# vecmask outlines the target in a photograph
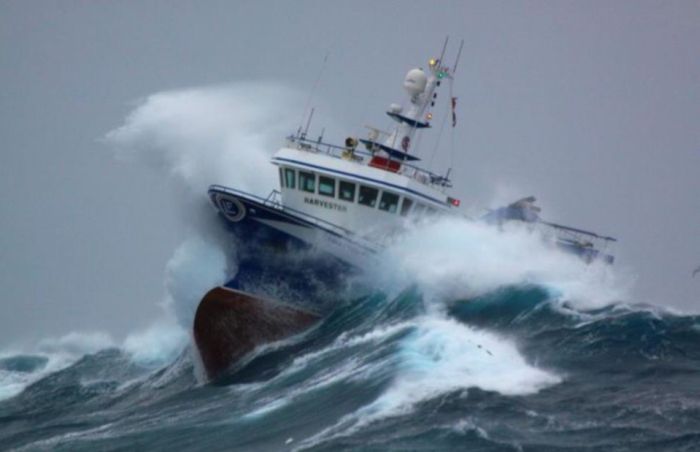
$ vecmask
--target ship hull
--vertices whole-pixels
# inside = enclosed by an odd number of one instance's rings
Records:
[[[354,240],[337,227],[314,223],[314,219],[295,215],[259,198],[230,189],[212,187],[209,192],[210,199],[219,212],[220,216],[237,241],[238,267],[235,277],[222,286],[211,289],[199,303],[194,319],[193,336],[207,379],[214,380],[236,370],[257,347],[281,340],[302,333],[315,325],[332,309],[328,302],[330,293],[336,293],[356,268],[356,263],[372,258],[375,252],[371,246]]]
[[[343,228],[296,210],[282,207],[273,201],[264,199],[233,189],[221,186],[212,186],[209,190],[209,196],[212,203],[217,209],[229,228],[240,238],[244,238],[246,242],[267,248],[274,248],[281,251],[288,250],[295,251],[313,249],[320,255],[327,255],[355,268],[364,265],[380,250],[378,245]]]
[[[299,308],[226,287],[218,287],[209,291],[204,297],[197,308],[193,328],[193,335],[205,373],[209,379],[214,379],[222,375],[234,365],[252,352],[258,346],[275,342],[303,332],[317,323],[320,319],[319,315]]]

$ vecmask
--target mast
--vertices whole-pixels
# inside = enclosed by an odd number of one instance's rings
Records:
[[[444,65],[440,59],[430,58],[428,65],[428,73],[421,68],[416,68],[409,71],[404,79],[403,86],[409,96],[409,104],[405,111],[402,107],[396,104],[392,104],[387,114],[398,123],[390,135],[385,139],[384,146],[409,153],[417,129],[430,127],[429,121],[431,117],[429,111],[430,107],[434,106],[437,95],[436,88],[440,86],[442,79],[452,79],[452,73],[448,66]]]

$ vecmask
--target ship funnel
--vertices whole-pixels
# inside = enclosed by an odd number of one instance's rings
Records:
[[[404,89],[412,96],[414,96],[423,93],[426,87],[427,83],[427,77],[424,71],[421,69],[416,68],[409,71],[406,76],[403,85]]]

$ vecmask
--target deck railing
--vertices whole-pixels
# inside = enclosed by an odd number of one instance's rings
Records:
[[[348,148],[324,142],[320,138],[316,140],[309,139],[300,135],[290,135],[287,139],[290,144],[296,145],[296,148],[310,152],[326,154],[335,158],[353,161],[359,164],[365,160],[374,156],[372,152],[365,150],[354,149],[351,153]],[[439,175],[406,162],[401,162],[401,168],[397,173],[411,178],[427,186],[443,188],[447,188],[452,186],[450,181],[447,177]]]

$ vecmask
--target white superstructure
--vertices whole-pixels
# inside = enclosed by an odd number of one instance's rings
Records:
[[[377,129],[371,129],[368,139],[359,139],[365,149],[357,149],[359,141],[349,136],[343,147],[306,139],[301,133],[288,138],[287,145],[274,155],[271,162],[279,167],[281,205],[333,224],[362,235],[373,233],[399,223],[402,217],[417,216],[446,211],[460,203],[446,195],[445,190],[451,186],[448,179],[416,166],[419,159],[411,153],[411,144],[417,129],[430,127],[430,107],[434,105],[435,91],[443,79],[451,78],[450,71],[437,60],[430,59],[428,74],[420,68],[408,71],[403,84],[409,96],[408,108],[392,104],[387,114],[398,123],[382,142],[378,141],[380,133]]]

